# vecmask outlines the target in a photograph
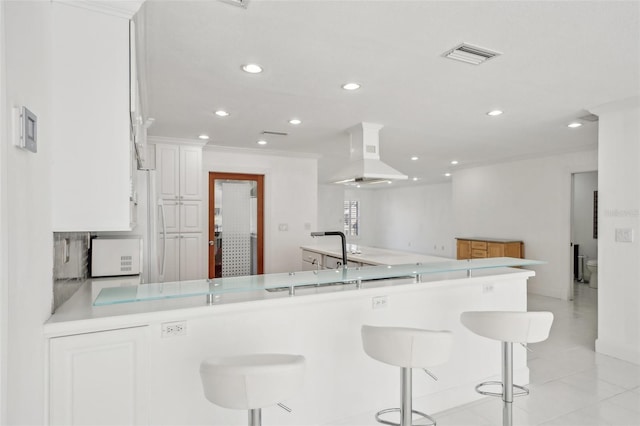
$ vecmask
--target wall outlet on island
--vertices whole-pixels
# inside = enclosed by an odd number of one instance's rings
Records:
[[[482,285],[482,293],[490,293],[494,291],[494,287],[493,284],[489,283],[486,283]]]
[[[176,322],[172,322],[162,323],[161,328],[161,336],[162,338],[179,336],[188,334],[186,332],[187,328],[186,327],[186,321],[180,321]]]
[[[378,296],[372,298],[372,309],[379,309],[386,308],[388,305],[388,296]]]

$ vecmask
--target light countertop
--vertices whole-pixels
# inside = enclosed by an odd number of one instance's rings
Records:
[[[372,265],[395,265],[417,263],[421,263],[440,262],[444,260],[450,260],[451,258],[420,254],[416,253],[365,246],[352,244],[347,244],[347,259],[351,261],[359,262]],[[321,244],[301,246],[301,249],[340,258],[342,257],[341,248],[339,244],[324,243],[326,244]]]

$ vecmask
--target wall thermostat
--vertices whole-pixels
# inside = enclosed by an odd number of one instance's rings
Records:
[[[23,106],[14,108],[14,112],[16,119],[14,142],[15,145],[26,150],[36,153],[37,151],[37,116],[27,108]]]

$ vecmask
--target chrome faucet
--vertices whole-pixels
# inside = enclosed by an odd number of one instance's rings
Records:
[[[341,237],[342,247],[342,261],[343,269],[347,267],[346,241],[345,233],[338,231],[327,231],[325,232],[321,231],[319,232],[311,232],[311,237],[328,236],[333,235]]]

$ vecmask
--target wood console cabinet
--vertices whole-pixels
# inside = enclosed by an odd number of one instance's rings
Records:
[[[523,241],[485,238],[456,238],[457,242],[457,259],[471,259],[480,258],[505,257],[524,258],[524,245]]]

